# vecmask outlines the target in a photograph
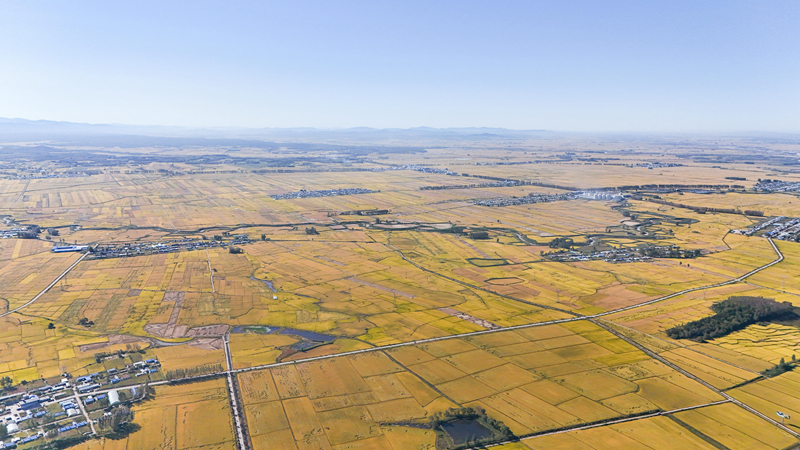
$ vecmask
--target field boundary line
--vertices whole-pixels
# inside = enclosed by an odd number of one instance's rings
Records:
[[[384,245],[401,256],[402,259],[419,269],[425,272],[430,273],[450,281],[476,290],[480,290],[497,296],[544,309],[552,310],[577,317],[588,317],[576,312],[562,309],[552,306],[540,304],[520,299],[503,294],[495,292],[489,289],[480,287],[439,273],[433,270],[426,268],[410,259],[401,251],[391,244],[387,243]]]
[[[731,396],[725,392],[713,386],[704,380],[663,357],[661,355],[615,329],[609,325],[598,320],[591,320],[591,322],[599,326],[642,351],[652,358],[657,360],[687,377],[695,381],[738,406],[776,426],[796,438],[800,440],[800,433],[796,432],[785,425],[773,419]]]
[[[731,400],[724,400],[671,410],[646,413],[639,415],[581,425],[580,424],[550,431],[537,432],[520,436],[514,439],[492,444],[469,448],[484,448],[500,446],[515,442],[553,435],[607,426],[644,419],[673,414],[681,412],[729,403]]]
[[[53,281],[38,294],[26,303],[12,310],[10,310],[4,313],[0,314],[0,318],[4,317],[13,313],[15,313],[23,309],[32,304],[51,289],[56,284],[67,275],[67,273],[80,263],[83,259],[87,257],[89,253],[85,253],[77,260],[63,272]]]
[[[694,288],[687,289],[644,302],[592,315],[585,317],[596,318],[645,306],[682,295],[687,293],[719,287],[742,282],[747,278],[784,260],[784,256],[773,242],[771,238],[766,238],[771,245],[778,258],[768,263],[750,271],[736,278],[733,278],[727,281],[711,285],[702,286]]]
[[[214,279],[213,278],[214,273],[211,267],[210,260],[210,256],[208,250],[208,248],[206,248],[207,259],[210,276],[211,285],[212,289],[212,293],[215,293]]]
[[[686,346],[676,342],[671,342],[659,337],[655,335],[644,333],[640,331],[615,322],[613,322],[615,326],[629,330],[635,333],[647,336],[670,345],[673,345],[679,348],[685,349],[723,363],[741,370],[755,374],[761,377],[761,374],[757,372],[737,365],[731,362],[708,354],[689,346]]]

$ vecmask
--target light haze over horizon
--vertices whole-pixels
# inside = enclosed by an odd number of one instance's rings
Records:
[[[640,132],[800,132],[800,1],[744,2],[675,1],[671,2],[288,2],[263,4],[259,2],[23,2],[0,2],[0,117],[82,122],[201,127],[315,127],[322,128],[491,127],[577,131]]]

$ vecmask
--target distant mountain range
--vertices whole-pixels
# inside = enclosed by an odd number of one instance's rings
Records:
[[[653,142],[684,143],[697,139],[704,140],[726,137],[751,139],[755,141],[796,143],[800,135],[789,133],[748,132],[715,134],[703,133],[598,133],[539,130],[519,130],[485,127],[443,128],[424,127],[379,129],[366,127],[335,129],[323,129],[306,127],[290,128],[263,128],[150,126],[115,124],[94,124],[38,120],[0,118],[0,144],[36,142],[59,147],[152,147],[223,146],[269,148],[279,147],[292,142],[292,148],[299,148],[309,144],[327,145],[335,147],[362,146],[373,148],[384,146],[404,151],[463,143],[468,144],[483,141],[496,145],[510,144],[532,139],[540,140],[575,139],[624,142],[645,140]]]
[[[114,145],[114,141],[155,141],[142,137],[188,139],[199,145],[203,143],[203,139],[238,139],[249,140],[314,141],[321,142],[332,141],[391,141],[404,142],[422,140],[428,141],[518,139],[537,137],[552,137],[555,133],[544,130],[513,130],[501,128],[478,127],[472,128],[433,128],[427,127],[378,129],[366,127],[339,129],[293,128],[202,128],[159,126],[147,126],[116,124],[92,124],[54,121],[0,118],[0,141],[9,142],[35,141],[46,140],[66,144],[91,144]]]

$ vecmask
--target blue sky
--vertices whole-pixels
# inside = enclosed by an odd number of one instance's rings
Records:
[[[0,1],[0,117],[150,125],[277,127],[449,127],[482,126],[573,131],[800,132],[800,1],[596,1],[592,2],[410,1],[177,2]]]

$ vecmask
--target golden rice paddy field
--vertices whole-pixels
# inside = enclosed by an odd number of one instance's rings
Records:
[[[32,299],[55,280],[81,256],[74,253],[62,253],[40,252],[35,248],[38,252],[3,261],[0,265],[0,308],[3,312],[15,309],[26,303]],[[18,240],[10,240],[7,242],[12,243]]]
[[[212,381],[176,386],[155,387],[155,392],[151,399],[134,406],[134,423],[140,426],[141,430],[133,433],[122,439],[103,439],[91,441],[74,448],[82,450],[154,449],[165,450],[211,449],[218,450],[235,449],[234,431],[225,383],[222,379]]]
[[[402,252],[408,258],[427,268],[454,278],[501,294],[528,301],[586,313],[602,312],[642,302],[677,291],[722,282],[774,259],[776,255],[765,241],[766,249],[756,243],[755,250],[743,247],[727,251],[737,253],[729,257],[737,261],[732,269],[713,271],[715,265],[722,266],[725,262],[717,262],[726,252],[716,253],[684,264],[674,260],[666,260],[621,264],[593,261],[564,264],[545,260],[533,249],[494,242],[461,243],[458,238],[441,233],[394,232],[388,237],[388,244]]]
[[[713,314],[709,307],[714,303],[721,301],[731,296],[761,296],[800,305],[800,297],[757,287],[744,283],[737,283],[691,292],[649,305],[634,309],[609,315],[608,317],[615,322],[649,334],[663,333],[667,329],[680,324],[702,318]]]
[[[655,347],[659,350],[677,349],[661,354],[720,389],[727,388],[754,377],[760,372],[774,365],[782,358],[790,359],[793,354],[800,353],[800,334],[795,326],[773,324],[765,325],[756,324],[703,344],[687,340],[676,341],[666,337],[665,330],[677,325],[712,315],[709,305],[734,295],[761,296],[800,305],[800,298],[792,295],[754,287],[741,283],[687,294],[648,306],[608,316],[613,323],[630,329],[633,337],[655,337],[660,343]],[[721,366],[716,362],[696,353],[727,363]],[[751,372],[749,376],[745,373],[741,373],[735,368],[741,368]],[[688,353],[683,348],[694,350]]]
[[[237,255],[223,248],[81,262],[46,293],[20,311],[0,318],[0,377],[9,376],[13,383],[58,377],[63,371],[79,376],[130,363],[133,357],[96,362],[95,353],[121,351],[135,344],[145,352],[135,358],[159,358],[165,371],[226,363],[223,335],[229,332],[232,369],[243,369],[287,360],[297,364],[237,373],[253,448],[342,449],[433,449],[434,431],[419,427],[431,414],[456,406],[480,406],[520,436],[645,413],[698,406],[723,400],[719,389],[772,418],[777,409],[800,418],[799,379],[793,372],[765,380],[758,373],[800,352],[800,331],[791,325],[758,324],[705,343],[668,339],[666,329],[711,315],[710,305],[734,295],[763,296],[800,305],[800,244],[777,241],[785,260],[740,282],[698,290],[655,303],[616,312],[673,293],[730,281],[778,258],[766,239],[729,233],[760,222],[744,215],[704,213],[638,200],[618,203],[583,199],[500,207],[476,206],[474,200],[570,192],[556,187],[525,186],[424,190],[420,187],[485,183],[493,180],[415,171],[255,173],[224,164],[216,169],[236,172],[161,176],[156,170],[196,170],[196,166],[152,164],[144,174],[124,168],[86,177],[0,181],[0,214],[10,227],[30,223],[59,229],[58,237],[0,240],[0,313],[25,305],[77,260],[80,254],[49,252],[52,243],[117,244],[209,237],[227,232],[252,238]],[[422,155],[387,155],[358,167],[379,168],[409,162],[485,176],[583,188],[637,184],[729,184],[727,177],[746,177],[745,187],[774,172],[767,166],[728,164],[724,169],[687,161],[666,151],[618,152],[615,165],[554,159],[546,163],[525,162],[538,158],[513,148],[488,151],[467,143],[465,148],[435,148]],[[654,449],[791,448],[797,437],[729,402],[645,419],[526,439],[501,449]],[[227,449],[236,447],[225,379],[155,387],[156,397],[134,406],[140,431],[120,440],[95,440],[81,445],[81,449]],[[702,250],[702,257],[615,263],[599,260],[555,262],[544,255],[556,237],[568,237],[588,249],[631,248],[649,244]],[[700,206],[762,210],[767,215],[800,216],[800,203],[793,194],[685,194],[658,194],[666,200]],[[623,340],[590,321],[578,321],[448,339],[313,361],[306,358],[512,326],[607,312],[602,321],[624,336]],[[330,342],[302,352],[292,349],[304,340],[296,334],[231,331],[254,326],[327,334]],[[275,200],[270,196],[291,192],[359,187],[380,191],[368,194]],[[710,389],[632,346],[633,341],[715,388]],[[488,240],[450,232],[451,226],[488,231]],[[633,167],[652,158],[685,165],[677,167]],[[575,150],[565,143],[550,143],[549,158]],[[361,216],[342,212],[387,209],[387,215]]]
[[[243,373],[239,377],[254,445],[280,441],[285,448],[334,448],[345,445],[350,448],[390,448],[403,423],[423,422],[429,414],[457,405],[482,407],[518,435],[649,411],[668,410],[718,401],[721,397],[648,356],[601,328],[588,322],[573,322],[497,333],[478,337],[447,340],[370,353]],[[418,440],[402,442],[410,448],[424,448],[432,443],[432,434],[409,429]]]
[[[776,244],[785,257],[785,261],[756,274],[747,281],[750,283],[783,292],[800,295],[800,275],[798,274],[800,267],[800,244],[793,242],[781,241],[777,241]]]
[[[798,389],[800,385],[800,376],[794,372],[788,372],[776,377],[762,380],[734,389],[729,392],[736,399],[743,402],[770,417],[776,417],[776,412],[782,412],[791,417],[783,421],[792,428],[796,428],[798,423],[797,417],[800,417],[800,397]]]
[[[697,194],[687,193],[683,195],[667,195],[662,198],[666,200],[689,205],[724,209],[733,208],[741,211],[748,210],[755,210],[764,212],[765,216],[796,216],[798,211],[798,199],[794,195],[773,193],[756,195],[732,192],[723,194]]]
[[[531,179],[560,185],[573,186],[583,189],[632,185],[659,184],[708,184],[712,182],[722,184],[739,184],[751,186],[755,178],[750,182],[731,181],[724,178],[739,171],[714,168],[701,164],[679,167],[666,167],[650,170],[644,167],[628,167],[616,165],[610,167],[603,164],[574,163],[538,164],[507,166],[498,165],[480,167],[480,173],[491,176],[518,179]],[[752,169],[744,165],[736,166],[725,166],[747,171],[745,177],[754,177]],[[755,171],[763,176],[763,171]]]
[[[773,449],[789,448],[797,442],[788,434],[732,404],[723,404],[670,415],[651,418],[584,430],[526,439],[517,444],[511,444],[499,447],[505,450],[612,450],[620,448],[642,450],[696,449],[710,450],[722,448]]]

